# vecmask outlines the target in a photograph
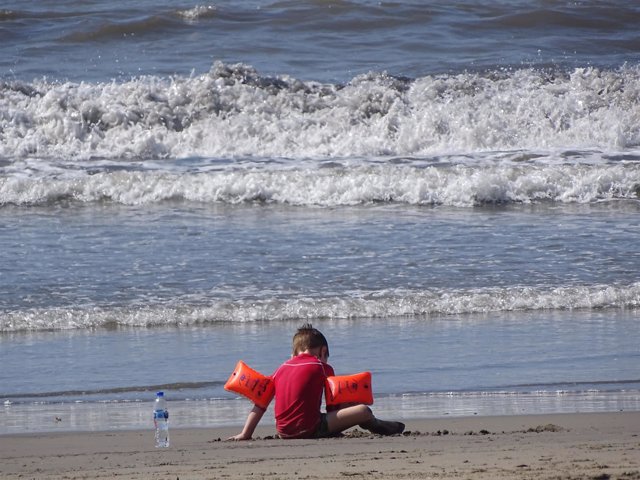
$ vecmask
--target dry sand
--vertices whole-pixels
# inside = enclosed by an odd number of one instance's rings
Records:
[[[400,479],[409,478],[520,479],[640,479],[640,412],[601,413],[458,418],[406,421],[408,431],[404,435],[385,438],[366,434],[358,429],[351,430],[342,438],[315,440],[283,440],[272,438],[274,427],[259,427],[254,440],[246,442],[222,442],[240,429],[207,429],[171,430],[171,448],[161,450],[153,448],[153,431],[35,434],[0,436],[0,479],[69,479],[102,478],[138,479],[336,479],[369,478]]]

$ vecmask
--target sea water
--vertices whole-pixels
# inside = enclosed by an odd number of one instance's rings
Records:
[[[467,2],[305,2],[243,1],[209,4],[182,2],[5,2],[0,10],[0,259],[0,432],[148,428],[155,390],[167,391],[174,426],[241,425],[250,404],[223,390],[223,384],[239,358],[267,375],[289,356],[291,337],[300,323],[311,322],[329,337],[332,364],[338,373],[372,371],[376,414],[405,418],[455,415],[640,410],[640,252],[640,44],[635,33],[640,9],[629,2]]]

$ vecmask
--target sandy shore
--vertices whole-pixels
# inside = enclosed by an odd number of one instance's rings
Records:
[[[76,479],[99,478],[146,479],[313,479],[378,478],[393,479],[416,478],[454,478],[477,479],[513,478],[558,479],[640,479],[640,412],[601,413],[459,418],[406,421],[408,431],[404,435],[386,438],[369,435],[355,428],[341,438],[314,440],[283,440],[271,438],[275,430],[269,426],[259,427],[254,440],[247,442],[222,442],[238,429],[195,429],[171,431],[171,448],[164,450],[154,449],[152,431],[34,434],[0,436],[0,479]]]

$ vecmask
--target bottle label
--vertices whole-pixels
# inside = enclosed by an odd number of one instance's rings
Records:
[[[167,419],[169,418],[169,414],[167,410],[155,410],[154,413],[154,419]]]

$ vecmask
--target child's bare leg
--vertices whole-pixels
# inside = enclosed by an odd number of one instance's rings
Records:
[[[328,428],[330,433],[336,433],[341,432],[356,425],[373,433],[381,435],[392,435],[402,433],[405,427],[404,423],[392,421],[386,421],[378,419],[374,416],[370,408],[363,404],[342,408],[344,409],[328,412],[327,417]]]
[[[328,412],[327,415],[327,420],[328,428],[330,433],[338,433],[354,426],[370,422],[376,419],[370,409],[365,405],[360,404]]]

